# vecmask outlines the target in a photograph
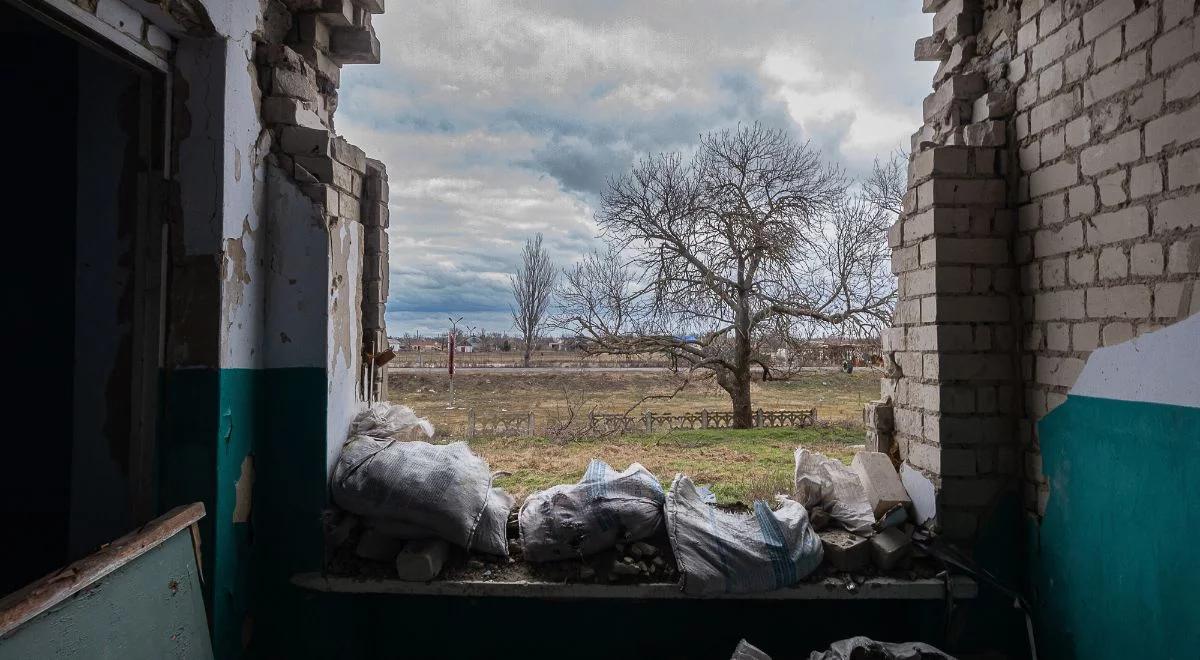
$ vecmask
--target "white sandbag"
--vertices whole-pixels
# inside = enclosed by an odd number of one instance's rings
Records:
[[[919,642],[905,642],[897,643],[879,642],[863,636],[858,636],[833,643],[828,651],[813,651],[809,656],[809,660],[848,660],[866,658],[881,660],[956,660],[949,655],[930,645]]]
[[[350,437],[361,435],[386,439],[414,440],[434,436],[434,428],[429,419],[418,417],[412,409],[403,405],[392,404],[388,402],[377,402],[356,416],[351,424]]]
[[[560,485],[529,495],[519,513],[520,538],[524,559],[534,562],[545,562],[586,556],[611,548],[617,543],[639,540],[652,536],[663,522],[662,509],[665,496],[656,477],[638,463],[631,464],[624,472],[618,473],[601,460],[592,460],[578,484]]]
[[[405,442],[358,436],[345,443],[334,471],[331,488],[334,501],[343,509],[375,521],[388,521],[417,530],[425,530],[460,547],[503,556],[509,554],[504,530],[513,499],[503,490],[491,487],[493,476],[486,462],[472,453],[464,442],[436,446],[422,441]]]
[[[869,534],[875,521],[875,516],[868,502],[858,475],[839,461],[824,456],[801,447],[795,450],[795,495],[797,500],[807,508],[821,506],[829,511],[832,518],[837,521],[848,531],[864,535]]]
[[[807,511],[803,505],[790,499],[782,499],[780,508],[774,511],[763,501],[754,501],[753,513],[743,514],[724,511],[704,502],[691,480],[683,475],[677,475],[668,494],[665,508],[667,529],[678,567],[683,576],[683,592],[694,595],[765,592],[794,585],[818,567],[823,559],[823,544],[809,523]]]

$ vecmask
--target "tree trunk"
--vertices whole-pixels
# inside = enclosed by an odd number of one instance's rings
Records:
[[[523,357],[523,366],[527,368],[530,367],[531,361],[531,343],[527,341],[525,347]]]
[[[753,427],[753,416],[750,393],[750,381],[748,374],[744,377],[735,377],[733,387],[729,392],[732,400],[733,408],[733,428],[746,429]]]

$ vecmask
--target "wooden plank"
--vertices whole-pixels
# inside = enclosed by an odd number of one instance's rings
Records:
[[[202,502],[178,507],[104,547],[99,551],[45,577],[7,596],[0,600],[0,636],[6,635],[21,625],[161,544],[176,534],[194,524],[206,514]]]
[[[20,660],[51,658],[66,660],[169,658],[184,660],[212,660],[213,654],[205,612],[204,601],[189,534],[184,530],[32,619],[0,638],[0,660]]]

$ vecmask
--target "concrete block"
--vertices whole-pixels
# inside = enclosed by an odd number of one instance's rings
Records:
[[[890,403],[883,401],[871,401],[864,405],[864,423],[866,428],[889,432],[894,428],[894,421],[893,408]]]
[[[262,99],[262,116],[265,123],[307,127],[314,129],[322,129],[327,128],[317,114],[304,102],[299,99],[280,96],[273,96]]]
[[[317,14],[298,14],[296,18],[296,32],[299,43],[312,46],[323,52],[329,52],[330,30],[328,24]]]
[[[1133,130],[1120,135],[1102,144],[1086,148],[1081,152],[1080,165],[1082,173],[1086,175],[1093,175],[1107,170],[1119,165],[1130,163],[1139,159],[1141,155],[1141,136],[1139,130]]]
[[[998,119],[1011,115],[1014,109],[1014,95],[1006,92],[989,92],[978,97],[973,104],[972,121],[978,122],[990,119]]]
[[[327,129],[321,128],[316,129],[300,126],[286,126],[281,130],[280,145],[282,150],[286,153],[294,155],[329,156],[331,152],[331,134]]]
[[[428,581],[434,579],[440,572],[449,554],[449,543],[440,539],[410,540],[395,558],[395,562],[398,578],[405,581]]]
[[[969,147],[996,147],[1003,146],[1006,141],[1005,122],[998,120],[989,120],[966,125],[963,132],[965,144]]]
[[[858,452],[853,459],[851,466],[862,482],[867,501],[877,517],[896,505],[911,505],[911,499],[907,493],[889,457],[883,453],[867,452]]]
[[[278,68],[272,70],[271,93],[276,96],[283,96],[297,98],[315,103],[319,95],[314,73],[310,69],[308,74],[298,71]]]
[[[915,44],[914,49],[914,61],[940,61],[945,59],[950,55],[951,49],[944,39],[939,33],[931,36],[918,39]]]
[[[911,539],[899,529],[892,527],[872,536],[869,542],[871,558],[875,565],[881,570],[892,570],[911,557],[912,549]]]
[[[355,11],[353,3],[349,0],[321,0],[320,16],[331,26],[349,26],[354,24]]]
[[[308,156],[296,155],[295,159],[297,164],[303,167],[314,175],[323,183],[331,184],[344,191],[357,195],[356,184],[358,177],[351,169],[327,156]]]
[[[867,539],[839,529],[827,529],[817,533],[823,542],[824,560],[837,570],[848,572],[860,572],[866,569],[870,562],[870,546]]]
[[[900,475],[902,484],[912,500],[914,520],[919,526],[936,517],[936,489],[933,483],[918,470],[906,462],[901,466]]]
[[[363,26],[340,27],[334,30],[331,36],[331,46],[329,54],[332,59],[339,64],[359,63],[376,64],[380,63],[380,43],[372,28]]]
[[[374,561],[383,561],[390,562],[394,560],[403,548],[404,541],[381,533],[373,529],[368,529],[363,532],[355,549],[355,554],[362,558]]]
[[[331,155],[338,161],[349,167],[360,174],[366,172],[366,157],[364,151],[360,148],[350,143],[343,138],[339,136],[332,141],[332,150]]]

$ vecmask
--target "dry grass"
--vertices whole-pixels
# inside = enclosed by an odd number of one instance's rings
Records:
[[[628,371],[586,372],[567,370],[545,373],[519,373],[498,369],[485,372],[461,372],[455,376],[455,405],[450,408],[446,374],[393,369],[388,384],[391,401],[411,406],[418,414],[429,418],[442,438],[464,438],[468,412],[472,407],[480,415],[534,412],[539,429],[545,428],[546,422],[565,417],[570,403],[580,415],[586,416],[588,410],[599,412],[625,412],[646,395],[668,395],[677,388],[678,381],[667,372]],[[768,409],[816,408],[820,420],[854,423],[860,422],[863,404],[879,396],[879,374],[865,370],[849,375],[836,371],[807,373],[791,381],[755,382],[752,386],[753,406]],[[647,409],[656,412],[676,412],[731,409],[728,395],[709,380],[692,383],[671,399],[651,399],[636,407],[631,414],[639,414]]]
[[[823,425],[818,427],[795,429],[676,431],[650,436],[625,436],[604,440],[558,443],[539,438],[492,438],[471,440],[471,447],[488,461],[493,470],[511,473],[497,482],[520,500],[533,491],[557,484],[577,482],[591,458],[599,458],[620,470],[637,461],[658,477],[666,488],[676,473],[685,473],[698,484],[709,484],[721,503],[750,502],[756,499],[770,500],[774,494],[792,492],[794,449],[801,445],[847,463],[863,440],[862,430],[845,425]]]

